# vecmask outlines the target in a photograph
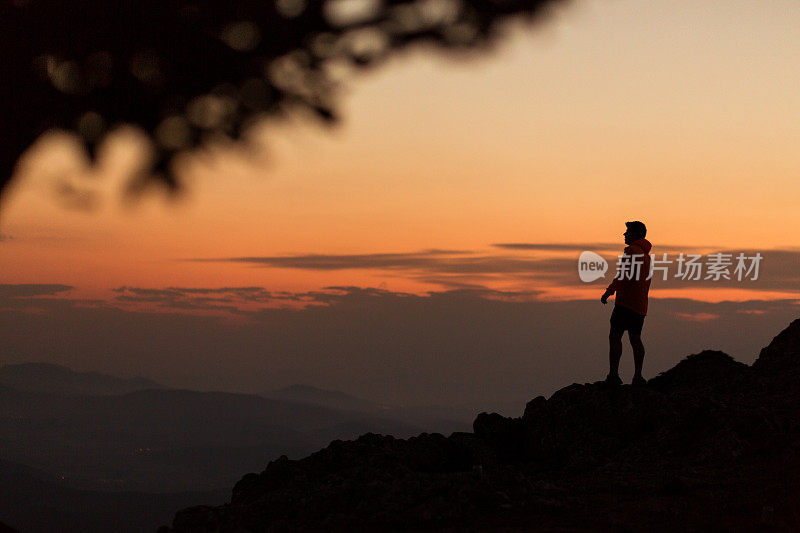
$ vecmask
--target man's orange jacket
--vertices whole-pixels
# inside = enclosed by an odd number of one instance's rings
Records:
[[[637,256],[637,262],[641,261],[641,269],[639,273],[639,279],[620,279],[618,275],[606,289],[616,292],[615,305],[620,305],[642,315],[647,315],[648,297],[650,282],[649,276],[651,263],[649,253],[653,245],[647,239],[639,239],[624,248],[624,255]]]

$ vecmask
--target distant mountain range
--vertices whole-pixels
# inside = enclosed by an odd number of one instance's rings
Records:
[[[73,487],[96,490],[176,491],[213,489],[231,484],[241,468],[252,468],[267,459],[282,455],[301,456],[337,438],[352,438],[364,432],[375,431],[409,436],[424,431],[423,427],[372,414],[332,409],[308,403],[270,399],[255,395],[166,389],[146,389],[125,394],[107,395],[52,394],[4,388],[0,389],[0,440],[3,446],[0,458],[36,467],[63,478]]]
[[[283,402],[307,404],[345,412],[375,415],[384,420],[395,420],[409,425],[442,432],[466,430],[476,413],[487,408],[486,404],[396,406],[380,404],[336,390],[327,390],[304,384],[295,384],[288,387],[265,392],[259,395],[266,398]],[[122,395],[150,389],[170,389],[151,379],[143,377],[123,378],[97,372],[78,372],[61,365],[40,362],[0,365],[0,387],[6,387],[17,391],[69,395]],[[497,412],[514,412],[519,406],[519,402],[488,404],[491,409]]]
[[[22,391],[65,394],[118,395],[145,389],[160,389],[165,387],[145,377],[127,378],[121,378],[96,372],[77,372],[67,367],[48,363],[35,362],[29,363],[6,365],[0,367],[0,384]]]
[[[500,413],[511,414],[518,412],[523,401],[492,402],[452,405],[392,405],[380,404],[339,391],[326,390],[306,385],[296,384],[289,387],[263,393],[263,397],[323,406],[344,411],[350,411],[378,415],[383,418],[401,421],[408,424],[426,428],[426,431],[435,431],[443,433],[467,430],[476,414],[487,409]]]
[[[42,362],[0,366],[0,504],[0,521],[23,531],[135,531],[146,522],[149,528],[169,520],[169,512],[231,486],[243,471],[252,470],[282,455],[300,458],[336,439],[350,439],[371,431],[409,437],[424,431],[451,431],[467,429],[474,413],[440,408],[389,408],[340,392],[299,385],[260,395],[169,389],[147,378],[121,378],[94,372],[77,372],[62,366]],[[205,499],[209,503],[221,503],[222,497]]]
[[[342,392],[299,384],[258,395],[171,389],[145,377],[123,378],[95,372],[78,372],[63,366],[44,362],[0,366],[0,505],[0,521],[23,531],[134,531],[145,522],[150,527],[168,521],[171,511],[231,486],[243,471],[251,471],[282,455],[299,459],[337,439],[352,439],[369,432],[408,437],[427,431],[450,432],[467,430],[478,409],[474,406],[386,406]],[[221,503],[222,497],[206,499],[207,503]]]
[[[349,410],[361,412],[377,412],[381,411],[381,406],[371,401],[356,397],[340,391],[322,389],[307,385],[299,384],[295,384],[288,387],[264,393],[265,397],[291,401],[309,403],[317,405],[324,405],[331,408],[343,410]]]

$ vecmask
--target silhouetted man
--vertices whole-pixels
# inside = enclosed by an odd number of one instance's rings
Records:
[[[635,370],[632,385],[643,385],[647,382],[642,375],[642,369],[645,350],[641,338],[641,333],[647,309],[650,280],[650,257],[651,243],[645,239],[646,229],[644,223],[639,221],[627,222],[624,235],[626,246],[614,279],[601,297],[601,302],[605,305],[610,296],[616,294],[615,306],[610,319],[609,348],[609,358],[610,370],[605,382],[616,386],[622,383],[618,372],[622,349],[622,335],[627,329],[633,352]]]

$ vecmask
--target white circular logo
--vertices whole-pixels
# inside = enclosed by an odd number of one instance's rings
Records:
[[[595,252],[589,251],[583,251],[580,255],[578,261],[578,273],[581,281],[588,283],[604,277],[608,269],[608,264],[606,260]]]

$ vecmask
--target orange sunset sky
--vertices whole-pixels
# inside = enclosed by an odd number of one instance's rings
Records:
[[[577,1],[534,29],[517,25],[493,52],[458,60],[419,47],[370,72],[353,76],[341,94],[342,125],[330,130],[297,117],[284,124],[268,124],[252,134],[266,146],[262,159],[241,157],[231,148],[189,159],[181,169],[188,192],[173,204],[156,192],[133,204],[123,203],[118,169],[135,164],[138,154],[134,135],[121,135],[110,149],[105,169],[94,174],[81,170],[82,161],[65,138],[44,139],[27,154],[0,221],[1,284],[57,283],[72,286],[71,297],[110,298],[115,287],[217,287],[257,286],[276,291],[309,291],[328,286],[359,286],[422,294],[466,283],[513,292],[541,291],[540,298],[600,297],[600,287],[565,286],[524,270],[450,273],[436,277],[408,267],[319,269],[270,267],[211,259],[327,255],[414,254],[430,250],[465,251],[467,257],[492,261],[518,258],[577,257],[577,252],[518,251],[491,246],[503,243],[621,243],[624,220],[645,220],[657,253],[661,244],[709,249],[791,250],[798,246],[800,142],[800,4],[790,0],[641,2],[641,0]],[[701,300],[795,297],[799,286],[752,291],[750,287],[681,287],[669,293]],[[97,193],[97,205],[90,210],[67,207],[56,191],[63,179]]]

